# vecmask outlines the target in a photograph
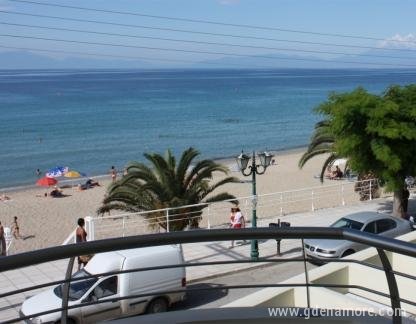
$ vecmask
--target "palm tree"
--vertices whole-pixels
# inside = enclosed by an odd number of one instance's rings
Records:
[[[334,147],[335,139],[331,131],[330,124],[330,120],[324,120],[316,123],[315,127],[314,132],[311,138],[311,141],[306,152],[302,156],[298,163],[299,168],[301,168],[312,158],[318,155],[325,154],[329,154],[322,167],[320,178],[321,182],[323,182],[325,172],[328,166],[332,165],[335,160],[341,158],[335,151]]]
[[[178,164],[169,149],[164,156],[154,153],[144,153],[145,158],[149,161],[151,166],[137,162],[131,162],[127,167],[127,174],[110,186],[102,205],[97,212],[102,214],[111,210],[121,210],[131,212],[148,211],[172,207],[176,207],[234,199],[234,196],[226,192],[215,194],[212,193],[219,187],[228,183],[237,182],[237,178],[228,176],[215,183],[210,182],[215,172],[228,174],[228,168],[208,159],[203,160],[192,163],[200,153],[192,147],[183,152]],[[194,207],[187,207],[175,209],[169,219],[169,230],[182,230],[187,226],[198,227],[202,212],[206,205]],[[156,220],[157,226],[167,229],[166,214],[161,212],[155,212],[143,215],[148,219]]]

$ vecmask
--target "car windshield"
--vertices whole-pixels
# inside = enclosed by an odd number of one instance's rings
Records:
[[[80,299],[93,285],[97,282],[98,278],[91,278],[87,279],[73,282],[70,284],[69,293],[69,300],[72,301]],[[74,274],[72,278],[80,278],[85,277],[90,275],[89,273],[82,269]],[[62,298],[63,283],[62,285],[56,287],[54,290],[55,295],[59,297],[60,298]]]
[[[348,228],[356,230],[361,230],[364,224],[360,222],[356,221],[346,218],[342,218],[338,220],[338,221],[331,225],[331,227],[342,228]]]

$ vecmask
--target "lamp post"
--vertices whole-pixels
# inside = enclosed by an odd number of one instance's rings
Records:
[[[255,152],[253,151],[251,159],[252,159],[250,167],[249,165],[250,157],[242,152],[236,159],[238,167],[241,172],[244,176],[248,176],[252,175],[252,193],[253,197],[252,214],[252,228],[257,228],[257,222],[256,207],[257,203],[256,182],[256,174],[260,175],[265,173],[266,169],[270,165],[273,155],[268,152],[259,153],[258,156],[260,160],[260,165],[256,164]],[[253,261],[257,261],[259,256],[258,247],[258,240],[251,240],[251,257]],[[247,165],[249,170],[250,171],[246,172]]]

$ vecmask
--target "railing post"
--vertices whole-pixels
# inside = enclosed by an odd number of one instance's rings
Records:
[[[167,223],[166,228],[166,232],[169,232],[170,231],[169,224],[169,208],[167,208],[166,211],[166,225]]]
[[[342,206],[345,206],[345,200],[344,193],[345,195],[344,188],[344,184],[341,184],[341,194]]]
[[[12,245],[13,241],[13,236],[10,227],[4,227],[4,235],[6,243],[6,255],[9,255],[9,251]]]
[[[369,199],[371,202],[372,198],[372,181],[370,178],[369,183]]]
[[[67,322],[67,315],[68,313],[67,306],[68,308],[69,291],[70,282],[66,282],[63,284],[62,291],[62,305],[61,318],[61,322],[62,324],[66,324]],[[75,257],[71,257],[69,260],[65,278],[65,280],[69,280],[71,278]]]
[[[309,279],[307,266],[306,261],[306,255],[305,250],[304,239],[301,239],[302,249],[303,261],[304,265],[305,277],[306,284],[305,282],[306,287],[307,299],[307,308],[310,309],[310,300]]]
[[[207,210],[208,208],[207,223],[207,228],[209,229],[211,228],[210,221],[210,205],[208,205],[208,206]]]
[[[381,262],[384,269],[387,281],[391,303],[391,305],[393,312],[392,321],[393,319],[393,324],[402,324],[401,312],[401,308],[400,297],[398,288],[395,276],[389,260],[383,249],[377,247],[377,251]]]
[[[280,216],[283,216],[283,193],[280,193]]]
[[[94,220],[91,216],[87,216],[86,218],[85,216],[85,225],[88,236],[87,234],[87,241],[91,241],[95,240],[95,231]]]
[[[314,192],[312,189],[311,196],[311,210],[314,211],[315,210],[314,203]]]

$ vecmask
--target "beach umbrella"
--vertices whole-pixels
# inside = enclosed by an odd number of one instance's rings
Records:
[[[53,178],[63,176],[67,171],[68,173],[69,167],[57,166],[51,169],[46,172],[46,177]]]
[[[347,159],[341,158],[340,159],[336,159],[332,164],[334,166],[338,166],[345,165],[347,163]]]
[[[58,182],[56,179],[48,177],[44,176],[46,177],[41,178],[38,180],[37,180],[36,184],[40,186],[44,186],[46,187],[54,185]]]
[[[78,178],[83,176],[83,174],[77,171],[73,170],[69,171],[64,174],[64,177],[69,178]]]

